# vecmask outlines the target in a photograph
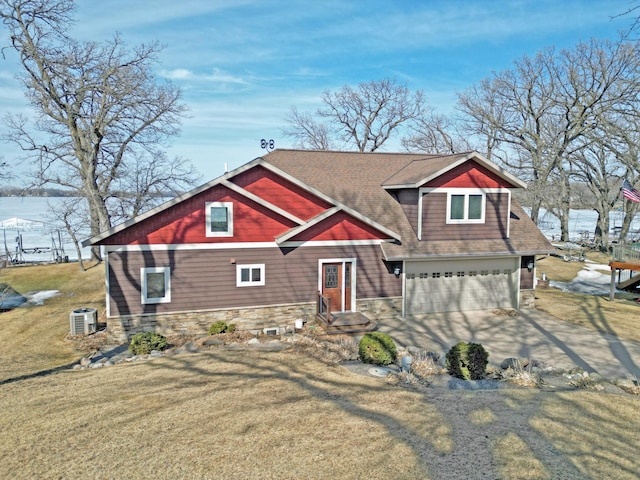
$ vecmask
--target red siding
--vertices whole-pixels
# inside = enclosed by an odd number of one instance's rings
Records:
[[[276,214],[270,210],[245,198],[223,186],[218,185],[114,235],[101,244],[114,245],[159,244],[208,243],[248,242],[273,242],[275,238],[296,225],[295,223]],[[233,202],[233,237],[206,237],[206,219],[205,202]]]
[[[343,212],[339,212],[334,215],[300,233],[295,237],[290,239],[290,241],[308,241],[353,240],[387,239],[390,237],[384,234]]]
[[[333,206],[263,167],[259,166],[240,174],[232,179],[232,182],[263,199],[304,220],[307,220]]]
[[[427,183],[425,187],[445,187],[468,188],[511,188],[514,186],[474,161],[468,161],[437,178]]]

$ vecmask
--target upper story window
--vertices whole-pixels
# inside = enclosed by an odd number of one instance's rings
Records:
[[[205,206],[206,212],[206,237],[228,237],[233,236],[233,203],[229,202],[206,202]]]
[[[484,223],[485,219],[485,206],[486,198],[484,194],[480,193],[449,193],[447,204],[447,223]]]

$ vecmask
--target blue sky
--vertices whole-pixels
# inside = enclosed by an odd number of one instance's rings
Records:
[[[156,40],[165,46],[155,72],[160,79],[169,79],[181,88],[190,113],[168,152],[191,159],[206,181],[222,174],[226,163],[231,170],[266,152],[259,147],[261,138],[274,139],[277,148],[291,148],[292,142],[282,134],[285,115],[293,105],[303,112],[317,110],[323,90],[391,77],[407,84],[411,90],[424,90],[428,102],[442,114],[452,111],[457,93],[497,71],[510,68],[513,61],[525,54],[532,55],[546,46],[565,48],[594,37],[615,39],[632,22],[629,17],[613,18],[635,4],[629,0],[513,0],[448,0],[289,1],[267,0],[107,0],[99,2],[79,0],[74,35],[83,40],[107,40],[117,31],[130,46]],[[17,67],[14,57],[0,58],[0,116],[6,112],[28,112],[28,106],[14,77]],[[12,145],[0,144],[0,155],[12,164],[20,154]],[[386,150],[399,150],[398,142],[390,144]]]

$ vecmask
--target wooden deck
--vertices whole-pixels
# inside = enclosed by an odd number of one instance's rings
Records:
[[[318,315],[317,318],[327,333],[328,334],[338,334],[365,333],[377,329],[377,324],[360,312],[339,312],[335,313],[331,313],[329,319],[328,323],[325,316]]]
[[[631,255],[626,255],[621,252],[616,252],[614,248],[614,259],[609,264],[611,271],[610,293],[609,297],[612,302],[615,297],[615,291],[616,287],[619,289],[633,292],[637,292],[637,287],[640,282],[640,275],[633,275],[633,272],[640,271],[640,260],[635,252]],[[616,272],[619,272],[623,270],[631,270],[631,278],[621,282],[619,277],[616,284]]]

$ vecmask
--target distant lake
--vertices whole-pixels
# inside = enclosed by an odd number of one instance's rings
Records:
[[[18,238],[21,237],[22,248],[29,253],[22,253],[23,261],[48,261],[55,260],[55,254],[62,256],[68,256],[70,260],[77,260],[77,254],[74,244],[64,228],[57,224],[50,211],[69,197],[0,197],[0,222],[13,224],[0,227],[0,254],[4,255],[8,251],[12,258],[16,258],[19,254],[18,249]],[[86,248],[81,250],[83,259],[90,259],[90,249]],[[86,234],[80,236],[80,242],[90,236],[88,228]],[[14,218],[20,219],[16,222],[7,222]]]
[[[0,229],[0,254],[4,254],[7,249],[12,256],[16,256],[17,240],[20,235],[22,239],[22,248],[31,252],[23,255],[25,261],[44,261],[55,260],[54,253],[54,243],[59,248],[58,239],[62,239],[62,248],[64,255],[68,256],[70,260],[77,260],[77,255],[73,243],[65,230],[58,225],[50,212],[50,208],[60,204],[67,198],[61,197],[0,197],[0,223],[15,218],[31,222],[22,222],[18,221],[16,226],[6,226]],[[597,215],[594,210],[571,210],[569,225],[571,241],[576,241],[584,235],[593,236]],[[540,228],[547,238],[560,238],[560,222],[556,217],[542,209],[540,215]],[[622,226],[623,216],[622,212],[614,211],[610,216],[612,232],[614,228]],[[640,238],[640,215],[637,215],[632,223],[631,233]],[[82,251],[83,260],[90,258],[90,249],[85,247]],[[89,231],[87,227],[87,232],[80,236],[81,241],[89,237]],[[42,249],[41,253],[30,253],[35,249]]]

